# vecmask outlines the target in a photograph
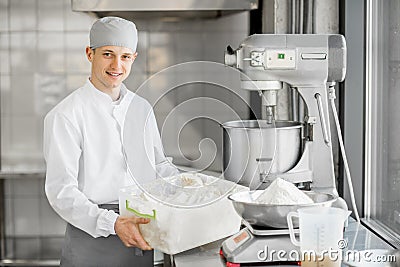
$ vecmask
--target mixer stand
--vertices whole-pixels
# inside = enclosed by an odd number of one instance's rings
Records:
[[[247,221],[242,221],[245,227],[236,234],[225,240],[222,244],[221,254],[224,256],[226,261],[232,264],[231,266],[262,266],[264,262],[266,267],[272,263],[283,263],[297,265],[298,261],[293,260],[296,256],[296,251],[299,256],[299,249],[291,243],[288,229],[265,228],[265,227],[260,228],[254,225],[250,225]],[[295,233],[299,233],[299,230],[295,228]]]

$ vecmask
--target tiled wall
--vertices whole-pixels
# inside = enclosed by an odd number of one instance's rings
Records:
[[[154,105],[165,148],[166,154],[175,158],[176,163],[184,164],[199,168],[210,165],[210,169],[221,170],[221,129],[218,123],[238,118],[248,118],[248,109],[240,97],[248,101],[248,93],[239,89],[239,78],[236,72],[221,65],[206,63],[192,63],[171,68],[160,73],[163,69],[179,63],[197,60],[223,63],[224,51],[228,44],[237,47],[248,34],[248,13],[242,13],[216,19],[169,22],[140,20],[136,21],[139,31],[138,57],[126,82],[128,88],[144,96]],[[85,47],[88,43],[88,31],[96,18],[88,14],[71,12],[70,0],[0,0],[0,73],[1,105],[1,159],[2,171],[19,172],[44,170],[44,163],[42,157],[42,137],[43,117],[47,111],[69,93],[83,84],[90,73],[90,65],[84,56]],[[8,239],[7,257],[22,258],[35,258],[56,257],[62,238],[65,224],[49,207],[43,191],[44,178],[29,177],[5,180],[6,211],[6,232]],[[221,101],[202,100],[185,102],[194,98],[203,96]],[[197,116],[210,118],[189,121]],[[174,109],[180,103],[180,112],[175,113]],[[200,143],[205,137],[214,140],[215,146],[208,139]],[[192,162],[200,157],[199,144],[202,152],[200,160]],[[167,94],[155,103],[162,93]],[[138,89],[149,77],[150,81]],[[179,133],[179,143],[174,141]],[[209,160],[216,154],[215,162]],[[233,108],[234,112],[230,111],[228,106]],[[180,125],[185,125],[180,132]],[[162,127],[166,118],[166,126]]]
[[[5,257],[13,259],[53,259],[58,257],[62,243],[65,227],[65,223],[50,207],[47,200],[44,195],[44,179],[40,177],[30,177],[26,178],[16,178],[9,180],[5,180],[5,232],[6,236]]]

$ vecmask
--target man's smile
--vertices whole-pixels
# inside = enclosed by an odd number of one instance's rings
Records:
[[[106,71],[107,74],[113,76],[113,77],[117,77],[123,74],[123,73],[114,72],[110,72]]]

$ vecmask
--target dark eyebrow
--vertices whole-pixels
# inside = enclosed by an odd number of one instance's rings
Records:
[[[111,53],[115,53],[115,51],[107,49],[102,51],[104,53],[108,53],[106,52]],[[133,53],[123,53],[123,55],[128,55],[133,56]]]

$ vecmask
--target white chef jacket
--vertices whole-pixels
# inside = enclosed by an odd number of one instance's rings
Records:
[[[110,96],[95,88],[89,79],[84,86],[76,90],[63,100],[46,115],[44,123],[44,155],[47,166],[45,188],[46,194],[50,204],[63,219],[94,237],[107,236],[115,233],[114,224],[118,216],[114,211],[99,208],[98,204],[118,203],[119,188],[135,184],[133,177],[141,183],[155,179],[158,173],[162,176],[176,174],[177,170],[165,158],[154,114],[151,105],[144,99],[130,91],[122,83],[120,99],[114,103]],[[126,124],[127,130],[123,130]]]

